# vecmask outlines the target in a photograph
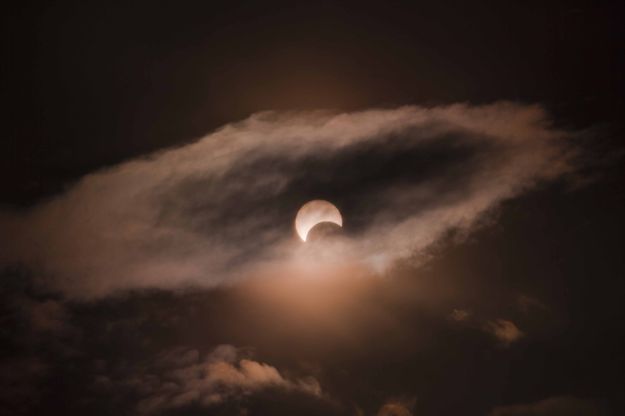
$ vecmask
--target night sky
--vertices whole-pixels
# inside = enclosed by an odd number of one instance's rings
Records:
[[[0,165],[0,415],[239,415],[470,416],[619,415],[625,413],[625,260],[622,241],[625,231],[625,151],[624,138],[625,6],[620,2],[325,2],[129,2],[122,4],[59,1],[15,3],[2,11],[2,147]],[[311,200],[328,200],[342,213],[342,228],[323,222],[312,228],[309,241],[300,241],[292,225],[300,207]]]

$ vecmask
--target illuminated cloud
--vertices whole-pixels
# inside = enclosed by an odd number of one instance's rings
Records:
[[[141,397],[136,409],[142,414],[158,413],[167,410],[192,406],[209,407],[221,404],[227,401],[236,400],[265,389],[278,389],[288,391],[295,391],[317,397],[321,396],[321,388],[317,380],[311,377],[300,379],[287,379],[273,366],[242,357],[239,350],[229,345],[223,345],[216,348],[203,359],[197,350],[178,348],[164,353],[139,374],[123,382],[139,393]]]
[[[501,319],[497,319],[493,321],[488,321],[484,326],[484,330],[490,333],[498,339],[501,343],[505,345],[509,345],[525,336],[525,334],[512,322],[508,320]]]
[[[309,199],[324,198],[336,204],[344,215],[344,238],[335,252],[342,258],[357,260],[382,273],[398,259],[422,254],[452,230],[465,235],[503,200],[517,196],[544,181],[556,179],[571,170],[572,151],[565,132],[554,129],[541,107],[504,103],[483,106],[455,105],[434,108],[406,107],[341,114],[322,113],[259,113],[239,123],[230,124],[191,144],[132,160],[85,176],[64,193],[25,212],[0,212],[0,233],[13,236],[0,251],[0,263],[23,263],[35,271],[45,286],[74,298],[95,298],[129,290],[149,288],[170,289],[219,286],[253,274],[266,265],[276,266],[297,256],[303,244],[293,237],[292,220],[299,207]]]
[[[410,409],[414,407],[415,403],[414,399],[410,400],[391,400],[384,404],[377,412],[377,416],[412,416],[413,414]]]
[[[457,323],[487,332],[493,336],[503,345],[507,346],[517,341],[525,336],[524,332],[520,330],[514,322],[504,319],[484,320],[474,316],[470,311],[462,309],[453,309],[451,313],[448,315],[448,319]]]

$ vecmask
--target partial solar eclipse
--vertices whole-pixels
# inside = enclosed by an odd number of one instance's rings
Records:
[[[335,224],[342,228],[342,217],[340,212],[334,204],[324,200],[312,200],[303,205],[299,210],[295,219],[295,228],[298,235],[302,241],[306,242],[310,230],[318,224],[326,222]]]

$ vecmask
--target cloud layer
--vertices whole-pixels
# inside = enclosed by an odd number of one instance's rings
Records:
[[[297,209],[310,199],[329,199],[341,209],[345,221],[344,236],[332,247],[331,256],[357,261],[382,271],[396,260],[421,254],[451,231],[467,232],[501,201],[518,195],[544,181],[552,180],[570,171],[573,152],[566,139],[568,133],[551,128],[547,114],[540,107],[505,103],[482,106],[456,105],[428,109],[413,107],[342,114],[323,113],[259,113],[239,123],[228,125],[192,144],[132,160],[86,176],[62,194],[25,212],[5,212],[0,215],[0,231],[13,237],[2,251],[0,261],[7,263],[22,262],[35,270],[47,287],[75,298],[100,297],[127,290],[154,288],[214,287],[253,274],[265,267],[272,268],[310,256],[293,234],[292,221]]]
[[[202,358],[196,349],[177,348],[166,352],[157,357],[144,368],[136,370],[136,374],[127,380],[119,381],[138,393],[141,398],[138,403],[137,410],[139,414],[149,414],[158,413],[171,409],[177,409],[189,407],[209,407],[222,404],[226,401],[236,400],[265,389],[276,389],[295,391],[317,397],[321,397],[321,388],[318,382],[312,377],[294,380],[287,379],[273,366],[242,357],[240,350],[230,345],[221,345]],[[111,384],[109,377],[97,381],[101,384]]]

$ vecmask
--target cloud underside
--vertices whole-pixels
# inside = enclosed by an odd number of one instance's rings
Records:
[[[338,206],[345,220],[343,235],[332,254],[360,262],[380,272],[398,260],[423,253],[451,231],[468,232],[501,202],[571,171],[572,152],[565,133],[551,127],[546,113],[540,107],[503,103],[484,106],[455,105],[429,109],[413,107],[342,114],[323,113],[259,113],[239,123],[230,124],[192,144],[154,154],[87,175],[66,192],[25,212],[0,214],[0,230],[15,236],[0,261],[23,263],[36,270],[46,286],[74,298],[104,297],[121,291],[148,288],[213,287],[255,274],[259,269],[277,267],[301,257],[302,244],[293,236],[292,222],[297,209],[310,199],[328,199]]]

